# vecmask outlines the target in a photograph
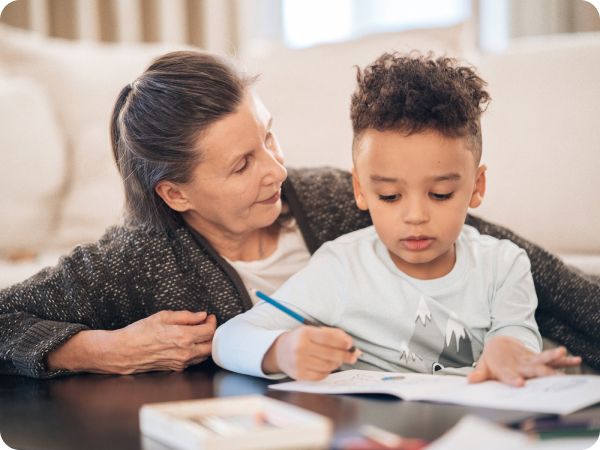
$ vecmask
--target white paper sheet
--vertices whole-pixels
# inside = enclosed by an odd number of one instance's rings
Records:
[[[406,373],[395,373],[360,370],[349,370],[333,374],[318,382],[289,382],[269,385],[270,388],[278,390],[331,394],[374,393],[390,394],[406,400],[439,402],[490,408],[548,413],[568,414],[585,407],[600,402],[600,376],[588,375],[559,375],[528,380],[523,388],[512,387],[495,381],[488,381],[477,384],[469,384],[465,377]]]
[[[453,450],[457,449],[466,450],[504,450],[509,449],[532,450],[582,450],[595,448],[594,443],[597,441],[593,438],[575,438],[540,440],[536,440],[522,433],[502,427],[475,416],[468,416],[464,417],[450,430],[426,448],[430,450]]]

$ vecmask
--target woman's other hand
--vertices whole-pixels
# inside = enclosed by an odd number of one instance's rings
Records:
[[[212,340],[216,327],[216,317],[205,312],[173,311],[161,311],[148,317],[133,323],[124,328],[112,331],[92,330],[79,332],[50,354],[47,359],[48,369],[63,369],[101,373],[122,374],[129,374],[152,371],[180,371],[191,365],[200,363],[211,355]]]
[[[342,330],[335,328],[307,326],[301,326],[285,333],[278,337],[265,355],[263,362],[263,372],[268,373],[278,373],[283,372],[292,378],[299,380],[313,381],[322,379],[338,368],[344,363],[349,364],[355,364],[360,354],[360,350],[348,351],[352,346],[352,338]]]
[[[559,347],[538,353],[533,352],[516,339],[506,336],[496,336],[486,344],[475,369],[468,377],[469,382],[479,382],[487,380],[495,380],[518,387],[524,385],[525,379],[556,374],[556,369],[576,366],[581,364],[581,358],[568,356],[565,347]]]

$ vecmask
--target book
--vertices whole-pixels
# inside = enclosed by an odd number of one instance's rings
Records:
[[[408,401],[425,401],[491,408],[542,413],[568,414],[580,409],[600,402],[600,375],[558,375],[531,379],[522,387],[514,387],[495,381],[488,381],[470,385],[465,377],[449,375],[436,375],[412,373],[397,373],[361,370],[356,369],[334,373],[319,382],[287,382],[269,385],[270,389],[327,394],[351,394],[356,393],[389,394]]]
[[[143,405],[139,414],[141,433],[145,439],[150,438],[173,449],[190,450],[208,450],[230,448],[251,450],[258,449],[327,448],[332,435],[333,425],[328,418],[302,408],[260,395],[171,402]]]

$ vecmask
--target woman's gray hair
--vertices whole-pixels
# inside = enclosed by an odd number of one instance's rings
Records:
[[[206,53],[189,51],[167,53],[154,61],[142,75],[122,89],[116,101],[112,115],[110,128],[113,155],[124,184],[126,224],[160,231],[174,230],[182,225],[181,215],[170,208],[155,192],[155,188],[160,181],[186,183],[191,180],[193,169],[201,161],[202,153],[194,146],[202,133],[215,122],[234,112],[242,100],[246,88],[254,82],[255,77],[246,76],[227,59]]]

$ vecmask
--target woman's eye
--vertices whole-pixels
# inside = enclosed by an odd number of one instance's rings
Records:
[[[444,194],[434,193],[430,193],[430,197],[435,200],[441,201],[445,200],[449,200],[453,195],[455,193],[451,192],[450,193]]]
[[[248,161],[249,157],[246,156],[241,160],[235,168],[234,171],[234,173],[241,173],[246,169],[248,165]]]
[[[393,194],[391,195],[379,195],[379,200],[381,200],[385,202],[393,202],[399,199],[401,195],[397,194]]]

